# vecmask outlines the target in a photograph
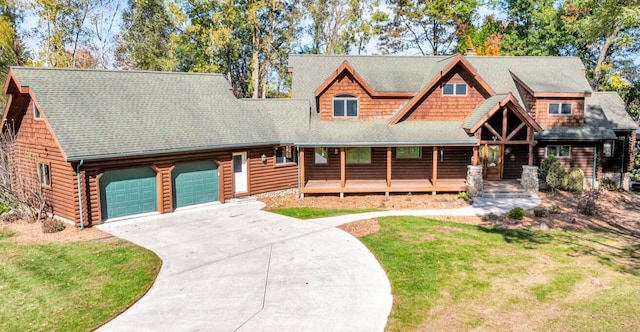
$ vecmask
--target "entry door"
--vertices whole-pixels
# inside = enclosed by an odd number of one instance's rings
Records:
[[[501,179],[503,163],[502,153],[503,153],[501,145],[485,145],[484,152],[483,165],[484,177],[489,180],[497,180]]]
[[[247,165],[247,152],[242,152],[238,153],[233,153],[233,162],[234,184],[234,193],[246,193],[248,189],[247,186],[248,182]]]

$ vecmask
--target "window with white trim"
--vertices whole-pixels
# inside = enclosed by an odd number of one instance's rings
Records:
[[[314,148],[314,163],[317,164],[327,164],[328,162],[328,148],[324,147],[318,147]]]
[[[38,178],[41,185],[46,186],[50,186],[51,182],[50,169],[50,167],[48,163],[40,162],[37,163],[38,173]]]
[[[346,164],[371,164],[371,148],[367,147],[353,147],[351,148],[346,148]]]
[[[545,156],[547,157],[550,156],[554,156],[558,158],[567,158],[571,156],[571,146],[569,145],[550,145],[546,147],[546,152]]]
[[[614,155],[615,141],[613,140],[605,140],[603,143],[603,152],[602,152],[604,157],[611,157]]]
[[[466,96],[467,94],[467,84],[465,83],[446,83],[442,85],[442,91],[443,95],[448,96]]]
[[[572,104],[568,103],[549,103],[548,108],[548,113],[551,115],[571,115],[572,113]]]
[[[400,159],[404,159],[421,158],[421,147],[396,147],[396,158]]]
[[[294,146],[290,145],[282,145],[284,146],[280,146],[276,147],[275,152],[275,161],[276,165],[286,164],[291,163],[295,163],[296,161],[296,157],[295,150]]]
[[[333,102],[333,117],[358,117],[358,100],[356,96],[350,95],[346,95],[338,95],[334,97]]]

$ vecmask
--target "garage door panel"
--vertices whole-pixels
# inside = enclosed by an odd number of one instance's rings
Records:
[[[100,187],[102,202],[102,208],[103,220],[106,219],[157,211],[157,185],[155,173],[151,168],[145,167],[109,171],[104,173],[100,181]]]
[[[194,162],[177,164],[172,173],[174,200],[176,207],[181,207],[198,204],[213,202],[218,200],[218,173],[216,164],[209,161],[201,161],[199,162]]]

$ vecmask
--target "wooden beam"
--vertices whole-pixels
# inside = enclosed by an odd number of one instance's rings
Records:
[[[533,145],[529,145],[529,149],[528,164],[529,166],[533,166]]]
[[[387,147],[387,170],[386,179],[387,187],[391,187],[392,166],[392,154],[391,147]]]
[[[502,132],[502,137],[506,137],[507,135],[507,123],[508,113],[508,109],[507,107],[503,107],[503,111]]]
[[[437,146],[433,146],[433,153],[432,172],[432,184],[434,187],[437,186],[437,182],[438,164],[438,148]]]
[[[299,170],[300,184],[300,189],[304,188],[305,184],[305,149],[303,146],[299,151],[299,166],[300,172]],[[328,154],[328,150],[327,149],[327,154]],[[328,155],[327,156],[328,159]]]
[[[516,127],[508,137],[507,135],[506,141],[508,141],[512,138],[525,126],[525,122],[522,122],[517,128]],[[527,138],[528,140],[528,137]]]
[[[473,158],[472,162],[473,166],[478,166],[479,162],[479,146],[474,146],[473,149]]]
[[[495,141],[491,140],[483,140],[479,142],[481,143],[479,144],[484,144],[495,145],[500,144],[519,145],[525,145],[532,144],[532,142],[528,141],[505,141],[499,140]]]
[[[531,127],[527,127],[527,140],[529,143],[529,148],[528,165],[531,166],[533,165],[533,148],[535,144],[533,132]]]
[[[341,146],[340,151],[340,174],[341,178],[340,187],[344,189],[346,182],[346,155],[345,148]]]
[[[487,123],[485,123],[484,126],[495,136],[496,136],[498,140],[502,140],[502,136],[493,128]]]

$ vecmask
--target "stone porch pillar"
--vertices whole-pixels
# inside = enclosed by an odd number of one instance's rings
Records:
[[[468,169],[466,183],[467,181],[467,192],[471,197],[475,197],[480,195],[483,189],[483,180],[482,176],[483,166],[478,166],[468,165]]]
[[[522,165],[523,170],[521,178],[521,184],[524,188],[529,194],[537,196],[539,191],[538,167],[536,166]]]

